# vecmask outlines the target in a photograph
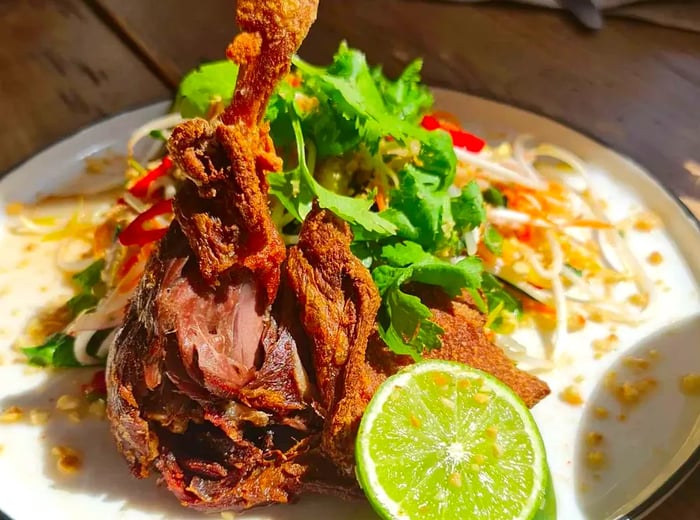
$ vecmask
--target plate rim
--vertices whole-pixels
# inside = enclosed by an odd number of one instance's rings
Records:
[[[472,94],[461,90],[434,85],[430,87],[432,91],[466,96],[478,101],[483,101],[542,119],[573,131],[620,157],[634,166],[649,180],[678,206],[695,229],[700,235],[700,220],[669,186],[653,174],[651,170],[625,152],[620,152],[589,131],[571,123],[518,104],[483,95]],[[172,105],[172,99],[165,98],[155,101],[129,106],[110,115],[86,124],[71,132],[47,144],[0,172],[0,181],[22,168],[29,166],[32,161],[43,155],[64,145],[70,140],[90,134],[96,127],[104,125],[119,118],[128,116],[139,111],[161,107],[165,110]],[[630,511],[617,516],[614,520],[640,520],[648,515],[673,494],[700,466],[700,446],[698,446],[682,464],[653,492]],[[0,520],[14,520],[5,513],[0,509]]]

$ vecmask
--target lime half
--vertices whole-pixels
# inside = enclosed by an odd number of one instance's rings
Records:
[[[410,366],[386,380],[371,401],[361,421],[356,444],[358,479],[374,509],[385,519],[491,519],[495,520],[540,518],[556,514],[545,507],[549,478],[544,445],[534,420],[527,407],[509,387],[490,375],[462,364],[444,361],[425,361]]]

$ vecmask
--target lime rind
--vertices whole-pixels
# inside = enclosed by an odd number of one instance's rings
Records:
[[[356,446],[357,472],[359,482],[376,511],[385,518],[409,520],[416,517],[406,511],[417,511],[425,497],[421,495],[421,489],[437,489],[441,495],[433,498],[434,505],[440,509],[436,517],[452,518],[457,509],[470,509],[462,501],[466,493],[480,493],[499,484],[487,480],[494,475],[504,481],[532,473],[526,495],[510,501],[515,510],[508,511],[508,518],[528,520],[536,516],[544,501],[549,478],[544,445],[534,420],[526,406],[512,390],[491,375],[458,363],[434,360],[414,364],[392,376],[377,391],[364,415],[359,428]],[[449,457],[439,454],[435,448],[440,441],[459,434],[462,439],[485,427],[484,421],[504,419],[494,416],[493,407],[499,415],[507,415],[505,421],[522,425],[522,431],[508,431],[501,460],[505,462],[503,468],[491,467],[488,474],[459,471],[459,489],[445,485],[446,467],[462,468],[465,462],[458,453],[451,453]],[[448,376],[455,382],[466,380],[479,384],[480,389],[496,397],[481,409],[473,404],[462,406],[458,402],[461,392],[454,390],[451,405],[432,398],[429,405],[415,393],[404,400],[400,394],[404,391],[422,390],[413,384],[430,373]],[[413,428],[394,419],[410,414],[411,407],[415,408],[418,417],[429,422],[424,428]],[[523,443],[530,446],[531,458],[524,461],[528,467],[508,466],[509,459],[522,463],[515,455],[523,456],[524,450],[517,446]],[[371,431],[381,428],[382,446],[373,446]],[[408,435],[411,439],[409,453],[403,448]],[[459,450],[462,443],[456,443],[446,448]],[[386,462],[378,472],[377,459]],[[453,421],[442,420],[452,413]],[[470,447],[479,450],[472,441]]]

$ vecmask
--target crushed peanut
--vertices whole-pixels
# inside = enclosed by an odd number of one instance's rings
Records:
[[[50,451],[57,459],[57,466],[58,470],[65,474],[74,474],[82,468],[82,458],[76,450],[65,446],[56,446]]]
[[[595,408],[594,409],[594,415],[599,419],[607,419],[609,416],[609,412],[607,408],[603,407],[597,407]]]
[[[602,434],[600,432],[592,431],[587,433],[586,438],[588,444],[592,446],[598,445],[602,442],[604,438]]]
[[[37,426],[46,424],[48,421],[50,416],[48,411],[39,409],[32,409],[29,413],[29,419],[31,424]]]
[[[61,411],[72,411],[77,410],[80,406],[81,402],[79,398],[75,396],[66,394],[59,397],[56,403],[56,408]]]
[[[100,398],[94,401],[89,405],[88,409],[88,413],[93,416],[99,419],[103,419],[106,414],[106,405],[105,400]],[[453,405],[454,408],[454,402]]]
[[[623,365],[628,368],[639,371],[647,370],[650,366],[650,361],[646,359],[642,358],[632,357],[624,357],[622,361]]]
[[[71,411],[67,413],[67,416],[70,421],[74,423],[78,423],[81,422],[82,418],[79,412],[77,411]]]
[[[560,399],[568,404],[575,406],[583,405],[584,401],[577,387],[573,385],[569,385],[560,394]]]
[[[606,338],[597,339],[592,341],[592,347],[595,354],[594,355],[595,359],[599,359],[609,352],[613,351],[619,342],[618,336],[614,334],[609,334]]]
[[[627,301],[634,305],[638,307],[646,307],[649,303],[649,294],[645,293],[636,293],[627,298]]]
[[[635,221],[633,226],[635,230],[642,232],[649,232],[660,227],[660,221],[657,216],[650,212],[643,212],[638,215]]]
[[[586,459],[588,464],[592,467],[596,467],[597,468],[602,466],[606,463],[606,459],[605,454],[600,451],[590,451],[587,455]]]
[[[586,320],[584,316],[575,312],[574,314],[570,315],[567,321],[567,328],[569,332],[576,332],[582,330],[586,324]]]
[[[225,511],[220,513],[222,520],[235,520],[235,516],[234,513],[229,511]]]
[[[622,404],[631,405],[636,405],[650,392],[657,387],[658,383],[656,379],[651,377],[619,383],[617,379],[617,374],[614,370],[605,375],[604,384],[605,388]]]
[[[23,203],[17,201],[8,203],[5,207],[5,212],[7,216],[19,216],[25,212],[25,207]]]
[[[598,310],[594,310],[589,313],[588,319],[592,321],[598,323],[602,323],[606,320],[605,319],[604,315]]]
[[[16,406],[11,406],[4,410],[0,415],[0,422],[5,423],[11,423],[20,421],[23,417],[24,413],[22,409]]]
[[[663,257],[660,252],[656,251],[652,251],[647,258],[647,262],[651,265],[655,266],[660,265],[663,261]]]
[[[687,395],[700,395],[700,374],[687,374],[682,376],[680,382],[681,391]]]

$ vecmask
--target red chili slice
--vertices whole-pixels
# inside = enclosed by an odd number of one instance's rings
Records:
[[[480,138],[463,130],[451,127],[453,125],[444,124],[434,116],[425,115],[420,123],[422,127],[430,131],[440,129],[447,131],[452,138],[453,146],[464,149],[470,152],[477,153],[481,151],[487,143]]]
[[[165,156],[160,164],[156,167],[148,172],[131,187],[128,191],[133,195],[140,198],[146,197],[148,194],[148,190],[152,183],[158,178],[167,174],[173,165],[172,161],[169,156]]]
[[[84,395],[92,395],[102,397],[106,395],[106,387],[105,370],[99,370],[95,372],[90,382],[81,386],[82,391]]]
[[[138,245],[142,246],[151,242],[157,241],[167,232],[167,228],[147,229],[144,226],[147,222],[160,215],[171,213],[173,210],[171,200],[164,200],[157,203],[136,217],[119,235],[119,242],[125,246]]]

